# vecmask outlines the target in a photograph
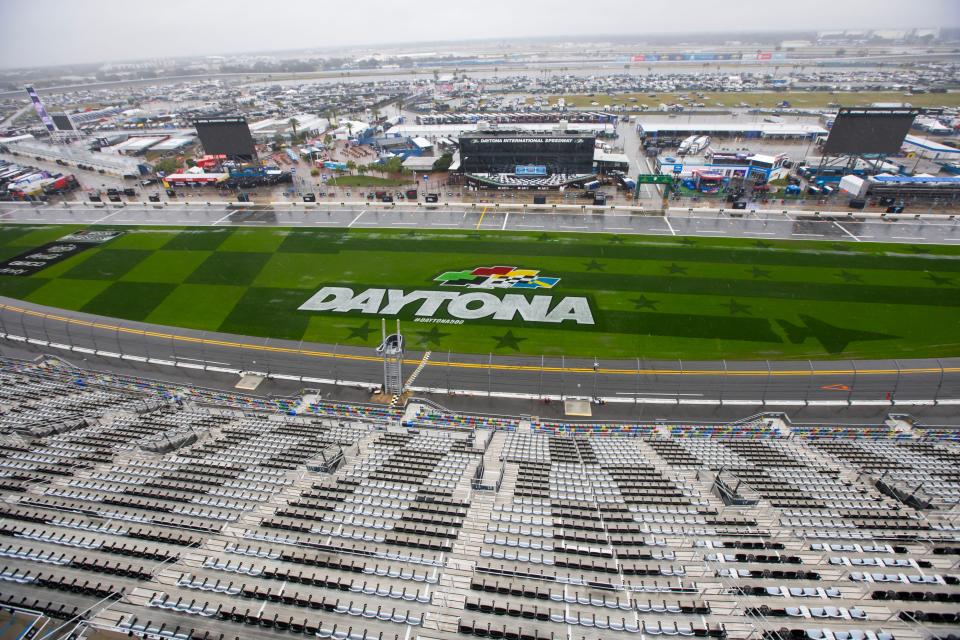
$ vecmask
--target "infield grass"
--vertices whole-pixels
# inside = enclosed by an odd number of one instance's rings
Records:
[[[960,247],[949,246],[588,234],[353,229],[149,228],[123,227],[121,236],[27,277],[0,276],[0,294],[53,306],[127,319],[203,330],[355,346],[375,346],[379,340],[379,316],[354,312],[348,314],[303,312],[297,309],[322,286],[348,286],[358,293],[368,288],[440,289],[434,278],[443,272],[501,265],[538,270],[542,276],[561,278],[554,289],[508,293],[587,297],[595,325],[552,325],[482,319],[452,325],[415,322],[412,304],[401,315],[410,350],[642,359],[760,359],[944,357],[960,355]],[[0,226],[0,255],[15,255],[65,235],[77,227]]]

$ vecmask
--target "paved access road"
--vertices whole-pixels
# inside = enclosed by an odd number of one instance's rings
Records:
[[[409,383],[415,391],[523,398],[604,398],[605,402],[657,404],[731,404],[778,406],[928,404],[960,403],[960,359],[895,361],[755,362],[656,362],[640,360],[608,360],[558,359],[408,352],[404,374],[409,379],[424,360],[426,364]],[[382,380],[382,362],[371,349],[243,337],[220,333],[192,331],[99,317],[0,298],[0,337],[21,345],[26,337],[46,351],[69,358],[85,354],[223,373],[258,372],[308,385],[332,383],[377,386]]]
[[[809,212],[749,211],[738,218],[708,210],[671,210],[668,215],[631,213],[623,210],[609,210],[602,212],[534,211],[520,207],[495,207],[451,205],[434,209],[348,203],[341,207],[306,208],[300,205],[259,206],[240,208],[222,205],[189,205],[98,207],[90,205],[25,206],[0,203],[0,223],[207,226],[271,226],[305,228],[393,228],[544,232],[571,232],[706,237],[744,237],[758,239],[825,240],[851,242],[882,242],[916,244],[960,244],[960,220],[944,217],[891,219],[841,216],[831,217],[824,213],[820,220]]]

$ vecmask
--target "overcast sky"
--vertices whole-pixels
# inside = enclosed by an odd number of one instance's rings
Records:
[[[0,0],[0,65],[5,68],[80,62],[89,62],[346,45],[376,45],[385,43],[508,37],[710,31],[795,30],[850,28],[960,27],[960,0],[803,0],[796,2],[769,0],[614,0],[600,3],[581,0],[418,0],[414,1],[372,0],[349,2],[339,0],[169,0]]]

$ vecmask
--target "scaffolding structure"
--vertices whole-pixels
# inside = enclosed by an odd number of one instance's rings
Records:
[[[376,350],[383,356],[383,390],[384,394],[402,395],[404,384],[402,374],[402,369],[404,354],[404,339],[400,332],[399,318],[397,322],[397,328],[394,334],[387,335],[385,319],[382,319],[382,343]]]

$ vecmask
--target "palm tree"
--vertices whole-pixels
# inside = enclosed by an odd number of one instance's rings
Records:
[[[288,124],[292,127],[293,133],[292,138],[296,140],[297,134],[297,128],[300,124],[296,117],[292,117],[288,120]]]

